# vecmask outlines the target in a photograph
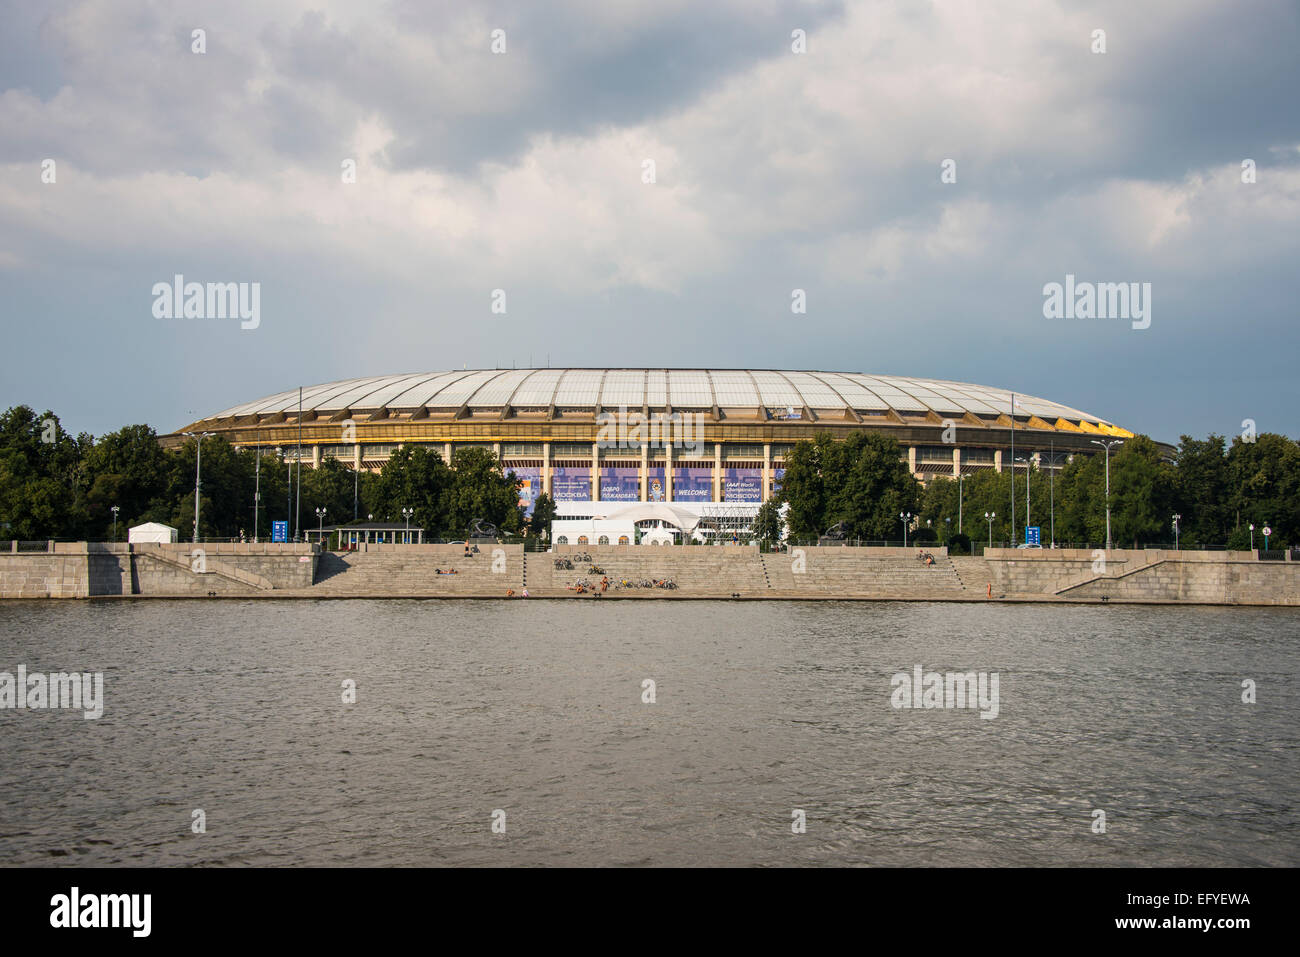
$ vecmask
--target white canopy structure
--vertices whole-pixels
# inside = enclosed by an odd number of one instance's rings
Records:
[[[688,510],[665,503],[609,503],[609,511],[602,513],[598,512],[594,517],[599,520],[639,523],[645,521],[656,521],[664,525],[675,527],[685,533],[693,532],[700,523],[700,516]]]
[[[128,543],[176,543],[178,539],[178,529],[154,521],[131,527],[128,531]]]

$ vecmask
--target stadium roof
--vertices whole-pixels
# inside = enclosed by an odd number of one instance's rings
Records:
[[[359,378],[303,387],[303,411],[317,414],[366,409],[583,408],[651,408],[698,409],[734,407],[801,408],[881,413],[995,416],[1010,412],[1012,394],[1007,390],[967,383],[920,378],[833,372],[754,370],[617,369],[555,369],[464,370]],[[1051,420],[1060,418],[1108,424],[1107,420],[1048,400],[1016,393],[1016,413]],[[212,418],[297,413],[300,392],[295,388],[223,411]]]

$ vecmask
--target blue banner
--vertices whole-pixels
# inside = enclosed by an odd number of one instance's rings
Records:
[[[589,467],[573,466],[554,466],[552,470],[552,482],[553,498],[557,501],[591,501],[591,471]]]
[[[724,473],[724,500],[734,502],[762,502],[762,468],[725,468]]]
[[[640,499],[639,466],[609,466],[600,468],[600,500],[605,501],[621,501],[634,502]]]
[[[701,467],[673,467],[673,500],[678,501],[713,501],[712,475],[712,468],[707,466]]]

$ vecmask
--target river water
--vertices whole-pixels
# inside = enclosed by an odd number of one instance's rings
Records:
[[[0,710],[0,860],[9,865],[1257,865],[1300,865],[1300,687],[1297,682],[1300,617],[1296,610],[886,603],[495,601],[126,601],[0,602],[0,671],[104,673],[104,712],[96,721],[70,710]],[[894,708],[892,675],[930,670],[998,674],[997,718],[971,708]],[[1256,683],[1256,704],[1241,701],[1246,679]],[[343,703],[345,679],[356,682],[356,703]]]

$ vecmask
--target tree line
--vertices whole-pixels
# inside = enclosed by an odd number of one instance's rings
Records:
[[[934,477],[924,486],[910,474],[899,442],[888,435],[860,433],[839,441],[824,433],[796,445],[788,458],[780,493],[760,513],[756,531],[758,539],[775,539],[783,505],[789,537],[811,541],[837,525],[847,538],[871,541],[902,541],[904,515],[910,514],[908,540],[941,542],[968,549],[971,541],[1023,542],[1027,502],[1032,525],[1041,527],[1044,546],[1054,539],[1057,543],[1098,544],[1106,542],[1105,458],[1102,454],[1057,455],[1058,474],[1032,466],[1027,473],[981,469],[961,478]],[[1185,547],[1249,549],[1253,522],[1255,547],[1263,547],[1262,527],[1271,526],[1270,548],[1282,548],[1300,542],[1300,443],[1278,433],[1259,433],[1252,442],[1240,436],[1229,443],[1219,434],[1200,440],[1184,435],[1171,456],[1144,434],[1127,440],[1110,454],[1111,537],[1117,547],[1173,543],[1173,515],[1179,515],[1178,541]],[[1016,481],[1014,518],[1011,513],[1012,481]]]
[[[519,483],[486,448],[458,448],[447,463],[436,448],[404,445],[377,472],[355,471],[333,457],[299,471],[291,457],[233,447],[219,435],[202,442],[201,538],[253,537],[255,491],[261,489],[255,528],[268,539],[272,521],[288,519],[292,529],[301,504],[301,529],[317,525],[316,508],[325,508],[324,524],[346,524],[354,519],[401,522],[403,508],[415,509],[410,522],[431,537],[464,538],[475,518],[494,524],[505,535],[541,535],[555,514],[554,500],[540,495],[529,521],[518,504]],[[168,451],[148,425],[132,425],[100,437],[67,434],[56,416],[19,405],[0,414],[0,538],[109,540],[113,533],[113,506],[118,506],[117,538],[124,541],[127,527],[152,520],[176,527],[187,540],[193,530],[196,439]],[[781,491],[761,508],[753,533],[760,540],[776,540],[783,520],[791,538],[808,541],[837,526],[848,540],[899,541],[904,537],[900,512],[909,516],[909,540],[945,542],[961,549],[973,541],[1023,541],[1026,503],[1026,471],[1016,471],[1016,515],[1011,516],[1012,473],[981,469],[960,480],[937,476],[924,486],[910,473],[897,439],[880,433],[856,433],[841,441],[823,433],[796,444],[788,456]],[[1262,547],[1262,526],[1272,525],[1271,548],[1300,543],[1300,443],[1277,433],[1261,433],[1252,440],[1211,435],[1202,441],[1185,435],[1170,456],[1146,435],[1130,439],[1110,454],[1111,537],[1118,546],[1173,542],[1172,515],[1179,514],[1179,541],[1187,547],[1249,548],[1253,522],[1256,547]],[[1031,524],[1042,527],[1042,541],[1059,543],[1094,544],[1105,542],[1105,464],[1103,455],[1075,455],[1054,475],[1031,466],[1027,479]]]
[[[253,538],[270,539],[272,521],[288,520],[292,530],[301,505],[301,527],[304,531],[320,524],[315,509],[326,509],[323,524],[348,524],[352,519],[403,522],[402,508],[414,509],[410,527],[424,527],[427,537],[464,538],[475,518],[493,524],[505,535],[526,535],[549,525],[555,505],[546,495],[537,499],[531,524],[518,504],[519,483],[512,472],[505,475],[490,450],[472,447],[456,450],[448,464],[437,450],[419,446],[401,446],[378,472],[356,471],[334,458],[324,458],[318,468],[298,467],[289,455],[235,447],[218,435],[202,439],[199,536],[205,539]],[[0,539],[110,540],[114,532],[113,506],[117,506],[116,538],[125,540],[128,527],[150,521],[177,527],[182,541],[192,538],[197,444],[192,437],[172,451],[159,446],[157,433],[147,425],[131,425],[99,437],[68,434],[51,411],[40,415],[22,404],[0,414]],[[260,492],[255,521],[255,492]]]

